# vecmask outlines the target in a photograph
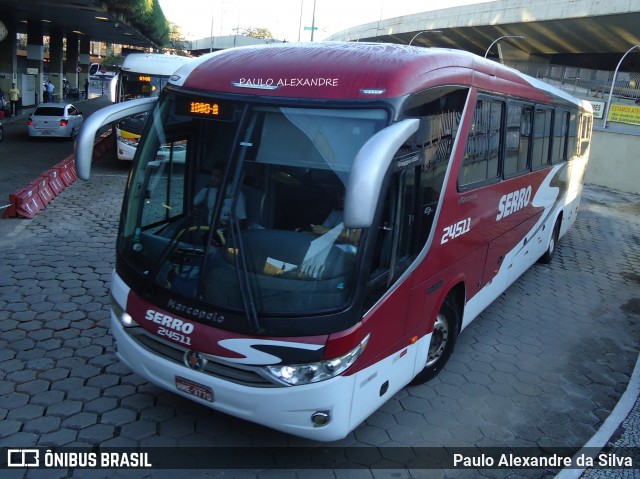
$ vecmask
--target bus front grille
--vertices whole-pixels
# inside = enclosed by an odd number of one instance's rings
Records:
[[[220,362],[207,357],[207,363],[201,372],[211,376],[246,386],[267,388],[272,387],[285,387],[281,384],[275,383],[260,374],[253,368],[238,366]],[[186,367],[184,361],[184,355],[187,350],[186,348],[180,348],[168,342],[151,335],[140,327],[133,327],[131,328],[124,328],[125,332],[142,347],[156,355],[172,362]]]

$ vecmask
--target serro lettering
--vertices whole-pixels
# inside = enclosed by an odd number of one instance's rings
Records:
[[[145,315],[145,319],[174,330],[179,331],[185,334],[189,334],[193,332],[194,328],[193,324],[157,311],[153,310],[147,310]]]
[[[496,218],[497,221],[525,207],[529,204],[531,198],[532,190],[531,186],[527,186],[529,187],[520,189],[502,196],[499,203],[499,213]]]

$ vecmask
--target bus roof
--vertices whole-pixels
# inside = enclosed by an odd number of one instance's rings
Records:
[[[367,99],[399,97],[439,85],[477,86],[483,89],[541,101],[560,100],[584,106],[581,101],[556,88],[496,62],[459,50],[416,47],[396,44],[372,43],[318,42],[310,43],[261,45],[224,50],[200,57],[175,73],[179,78],[169,82],[175,85],[196,90],[251,94],[263,96],[328,99]]]
[[[126,72],[146,73],[150,75],[165,76],[169,77],[180,67],[193,60],[193,58],[183,56],[153,53],[131,53],[126,56],[121,69]]]

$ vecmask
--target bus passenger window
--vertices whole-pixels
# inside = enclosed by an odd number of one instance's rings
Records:
[[[567,159],[571,161],[577,152],[577,146],[578,124],[578,117],[577,112],[573,111],[570,113],[568,134],[567,149]]]
[[[463,162],[458,179],[459,186],[463,188],[472,185],[478,184],[497,179],[499,171],[499,162],[501,146],[501,129],[503,113],[503,102],[480,99],[477,103],[473,114],[473,118],[468,135]]]
[[[528,170],[528,155],[531,136],[531,131],[532,115],[533,109],[529,106],[511,103],[508,108],[506,138],[506,150],[504,164],[504,174],[505,178],[513,176],[517,174]]]
[[[591,134],[592,124],[592,117],[587,115],[580,115],[581,120],[580,123],[580,141],[578,147],[578,154],[580,155],[584,154],[587,150],[589,146]]]
[[[551,129],[551,116],[552,112],[550,109],[536,108],[534,123],[534,136],[532,154],[532,169],[539,169],[549,164],[549,152]]]
[[[557,111],[555,118],[553,132],[552,155],[552,164],[557,164],[567,160],[567,138],[569,122],[569,112],[565,111]]]

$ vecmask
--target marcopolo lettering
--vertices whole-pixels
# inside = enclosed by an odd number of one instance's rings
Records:
[[[189,334],[193,332],[194,328],[193,324],[157,311],[149,309],[145,314],[145,319],[170,329],[181,332],[185,334]]]
[[[178,302],[173,299],[169,299],[166,306],[178,313],[190,316],[199,320],[203,320],[215,323],[224,323],[224,316],[216,312],[212,312],[192,307]]]
[[[502,196],[498,206],[499,212],[495,220],[498,221],[507,216],[508,216],[525,207],[529,204],[531,198],[532,190],[531,186],[518,190],[514,191]]]

